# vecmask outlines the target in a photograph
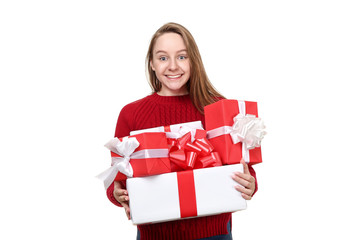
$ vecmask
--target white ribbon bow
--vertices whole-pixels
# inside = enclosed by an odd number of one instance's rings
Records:
[[[182,137],[189,132],[191,133],[191,141],[192,143],[195,139],[196,129],[197,131],[197,129],[189,127],[190,126],[183,125],[185,126],[181,126],[179,130],[176,132],[165,132],[167,137],[168,138],[172,138],[177,139]]]
[[[122,142],[117,138],[112,139],[107,143],[105,145],[109,150],[123,157],[112,157],[112,166],[97,176],[100,179],[104,181],[104,185],[106,189],[109,187],[114,180],[118,172],[119,171],[129,177],[133,177],[133,170],[130,163],[129,164],[131,154],[135,151],[135,149],[139,147],[139,143],[136,138],[129,138],[125,137]]]
[[[230,133],[233,143],[235,144],[239,142],[242,142],[248,150],[261,146],[261,141],[266,134],[265,130],[265,126],[262,119],[258,118],[254,115],[248,114],[244,115],[240,113],[234,117],[234,123],[232,129]]]

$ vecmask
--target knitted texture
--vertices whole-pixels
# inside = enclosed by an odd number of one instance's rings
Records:
[[[179,123],[201,120],[204,125],[204,115],[197,111],[197,110],[192,103],[189,95],[179,96],[161,96],[155,93],[144,98],[127,105],[121,110],[116,128],[115,137],[121,137],[129,135],[130,131],[143,129]]]
[[[119,115],[115,133],[115,137],[122,137],[130,135],[130,131],[181,123],[201,120],[205,128],[204,115],[197,111],[192,103],[189,95],[179,96],[161,96],[155,93],[144,98],[127,105],[122,109]],[[179,240],[187,240],[203,238],[216,235],[227,234],[227,224],[231,217],[231,212],[218,215],[186,219],[161,223],[140,225],[138,227],[142,240],[166,240],[170,239]],[[107,190],[107,195],[110,201],[116,205],[121,206],[116,200],[113,195],[114,185],[112,184]],[[249,166],[250,173],[256,178],[255,171]],[[214,189],[214,196],[216,196],[216,189]]]

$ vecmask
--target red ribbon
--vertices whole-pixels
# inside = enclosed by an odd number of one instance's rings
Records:
[[[168,139],[169,151],[169,157],[171,164],[171,170],[177,173],[179,200],[180,214],[181,218],[192,217],[197,216],[196,194],[195,191],[194,175],[192,169],[220,166],[222,165],[220,156],[217,152],[213,152],[214,148],[207,139],[203,136],[197,139],[192,144],[191,139],[191,134],[190,132],[178,139]],[[165,129],[165,131],[169,131],[169,129]]]
[[[171,132],[170,126],[164,126],[164,131],[167,132]]]
[[[169,156],[170,160],[173,164],[172,171],[179,171],[188,169],[192,169],[203,168],[208,167],[221,166],[221,160],[219,155],[217,152],[213,152],[214,148],[206,138],[197,139],[191,144],[191,133],[189,132],[182,137],[178,139],[168,139],[169,149]]]
[[[183,218],[197,216],[197,210],[196,199],[195,188],[193,170],[188,170],[190,171],[185,171],[177,172],[178,187],[179,197],[180,212],[181,218]]]

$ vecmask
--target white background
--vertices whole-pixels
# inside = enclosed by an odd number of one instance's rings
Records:
[[[126,218],[123,209],[113,206],[107,199],[102,183],[93,177],[110,165],[109,153],[102,145],[113,136],[118,113],[123,106],[150,93],[145,76],[145,56],[151,36],[163,24],[170,21],[179,22],[191,31],[199,46],[208,75],[215,87],[228,98],[258,101],[259,113],[266,123],[268,133],[263,142],[263,163],[254,167],[258,174],[259,191],[249,203],[247,210],[233,214],[233,239],[359,239],[359,152],[359,98],[357,83],[360,79],[360,10],[358,1],[321,1],[317,0],[287,1],[90,1],[71,0],[55,1],[9,1],[0,2],[0,93],[1,115],[0,119],[1,157],[0,178],[1,196],[0,201],[1,239],[135,239],[136,229]]]

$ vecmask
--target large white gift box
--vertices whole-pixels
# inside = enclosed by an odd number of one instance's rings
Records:
[[[231,212],[246,209],[246,200],[242,198],[241,193],[236,190],[235,186],[239,184],[233,180],[231,176],[236,172],[243,172],[243,164],[235,164],[231,165],[175,172],[145,177],[127,178],[127,187],[130,203],[131,218],[134,224],[152,223],[176,220],[191,217],[214,215],[227,212]]]

